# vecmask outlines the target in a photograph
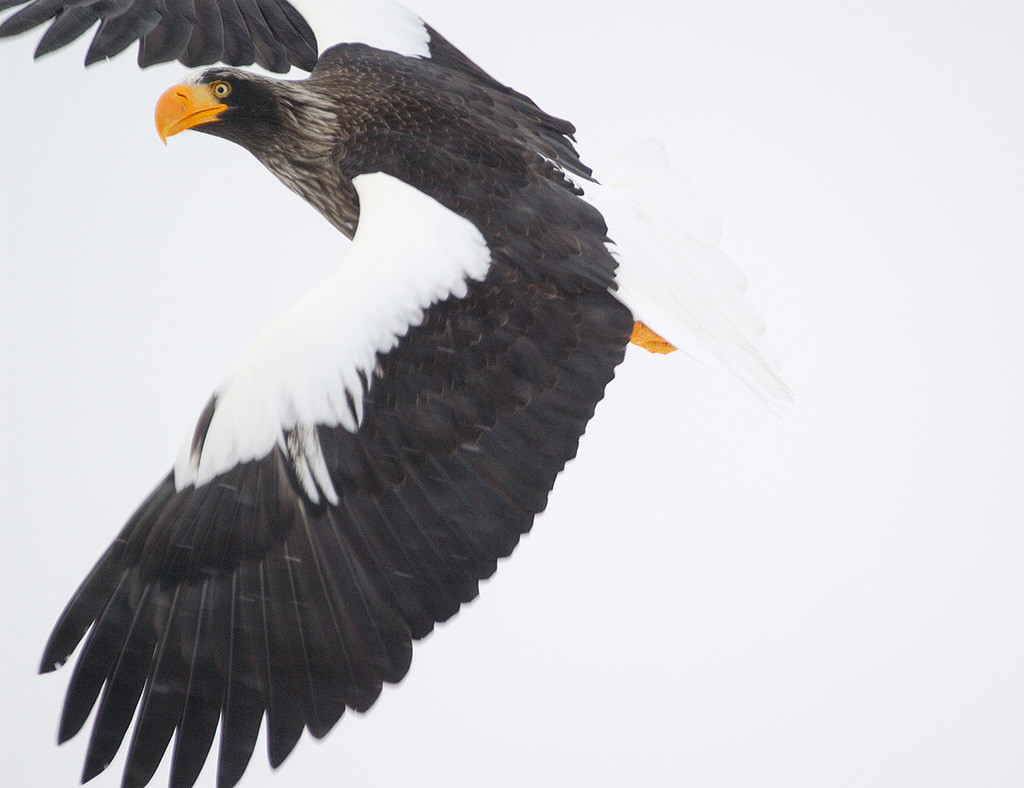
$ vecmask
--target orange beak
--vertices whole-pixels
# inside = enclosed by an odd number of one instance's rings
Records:
[[[228,107],[216,99],[208,85],[194,85],[183,83],[171,87],[159,97],[155,110],[155,121],[158,133],[165,145],[167,137],[201,124],[218,120],[218,115]]]

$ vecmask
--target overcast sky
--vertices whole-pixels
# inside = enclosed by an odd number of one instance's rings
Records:
[[[779,419],[723,374],[687,361],[631,351],[534,530],[470,606],[416,648],[411,673],[365,716],[347,715],[322,744],[305,739],[275,776],[260,744],[242,786],[540,785],[647,786],[1016,786],[1024,784],[1024,544],[1024,265],[1024,7],[1019,3],[693,3],[518,0],[512,4],[423,0],[409,4],[487,70],[578,125],[585,157],[592,163],[641,137],[660,137],[726,226],[722,247],[745,271],[796,403]],[[132,53],[84,71],[84,43],[33,64],[33,36],[0,43],[0,311],[3,323],[2,579],[4,604],[0,747],[6,784],[71,787],[80,775],[87,735],[57,749],[54,734],[70,668],[42,677],[34,675],[50,626],[85,573],[172,461],[192,419],[259,326],[325,273],[342,252],[334,231],[239,147],[196,133],[159,143],[151,122],[154,100],[185,71],[177,64],[139,73]],[[124,753],[94,786],[118,786]],[[199,785],[214,785],[210,763]],[[152,785],[167,784],[166,763]]]

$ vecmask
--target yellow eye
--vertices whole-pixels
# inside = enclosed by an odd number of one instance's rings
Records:
[[[226,98],[231,92],[231,85],[224,81],[216,81],[211,84],[210,88],[214,96],[218,98]]]

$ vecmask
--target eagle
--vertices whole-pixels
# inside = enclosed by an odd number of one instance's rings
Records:
[[[36,55],[54,51],[96,27],[85,63],[111,58],[137,41],[139,66],[177,60],[191,68],[212,66],[169,88],[157,101],[154,120],[162,140],[189,129],[239,144],[352,242],[325,279],[263,329],[207,401],[167,474],[133,514],[67,603],[44,650],[40,671],[55,671],[80,647],[58,729],[61,743],[78,733],[96,707],[82,782],[107,768],[132,725],[123,785],[144,786],[173,742],[170,785],[187,788],[197,780],[220,728],[217,786],[234,786],[244,774],[264,723],[271,766],[284,762],[304,731],[323,738],[347,710],[365,711],[409,670],[413,644],[470,601],[534,523],[631,342],[657,353],[676,349],[718,362],[769,401],[785,401],[790,392],[758,349],[761,326],[742,298],[743,277],[685,225],[687,197],[660,147],[642,144],[598,176],[578,154],[574,127],[495,79],[415,14],[388,0],[341,0],[304,9],[282,0],[0,0],[0,10],[22,6],[0,24],[0,38],[47,25]],[[309,76],[290,81],[238,68],[255,64],[271,74],[303,69]]]

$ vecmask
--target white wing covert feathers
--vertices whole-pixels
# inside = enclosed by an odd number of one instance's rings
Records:
[[[319,285],[266,327],[244,354],[225,383],[215,392],[213,414],[201,422],[185,442],[175,467],[175,486],[202,485],[238,464],[264,458],[275,446],[288,452],[284,436],[301,424],[306,431],[316,426],[337,426],[356,432],[362,417],[364,388],[371,386],[377,355],[389,352],[411,327],[420,324],[428,307],[449,297],[464,298],[469,280],[481,281],[486,275],[491,257],[484,238],[474,225],[410,186],[389,175],[374,172],[352,179],[359,198],[360,218],[355,236],[341,264]],[[318,504],[317,492],[306,483],[305,489]],[[300,445],[315,447],[315,436]]]

